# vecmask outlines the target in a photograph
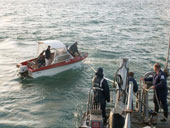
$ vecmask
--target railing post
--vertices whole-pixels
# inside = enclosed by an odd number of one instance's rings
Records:
[[[140,101],[141,101],[141,90],[138,90],[136,97],[136,108],[139,114],[141,114],[142,110],[142,105]]]
[[[128,99],[127,109],[126,113],[127,111],[126,115],[124,128],[131,128],[131,115],[130,111],[132,110],[132,106],[133,94],[133,82],[129,82],[129,86]]]
[[[144,110],[144,114],[145,120],[147,120],[149,116],[148,113],[148,106],[147,108],[148,104],[148,92],[146,90],[142,90],[144,91],[144,104],[145,102]]]
[[[88,101],[87,105],[86,116],[88,114],[90,106],[90,98],[91,88],[88,92]]]

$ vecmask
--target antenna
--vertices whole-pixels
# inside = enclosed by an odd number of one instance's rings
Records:
[[[167,75],[169,74],[168,67],[169,56],[170,46],[170,33],[169,35],[169,39],[168,46],[168,50],[166,60],[164,71]]]
[[[165,68],[166,70],[168,66],[169,55],[170,47],[170,35],[169,33],[169,38],[168,49],[166,61]]]

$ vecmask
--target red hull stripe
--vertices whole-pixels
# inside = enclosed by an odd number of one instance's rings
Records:
[[[88,55],[87,53],[82,57],[76,57],[67,61],[65,61],[58,63],[47,66],[46,66],[36,69],[29,68],[28,70],[32,72],[42,71],[45,70],[54,68],[63,66],[71,64],[84,60]],[[36,59],[36,58],[20,63],[23,65],[27,65],[27,63]]]

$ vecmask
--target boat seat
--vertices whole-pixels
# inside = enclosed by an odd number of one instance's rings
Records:
[[[28,67],[32,68],[33,69],[38,69],[38,63],[36,58],[35,60],[28,62]]]

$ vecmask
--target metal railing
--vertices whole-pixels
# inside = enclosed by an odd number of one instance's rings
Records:
[[[129,85],[128,99],[128,101],[126,111],[125,123],[124,128],[131,128],[131,115],[132,109],[133,95],[133,82],[130,82]]]

